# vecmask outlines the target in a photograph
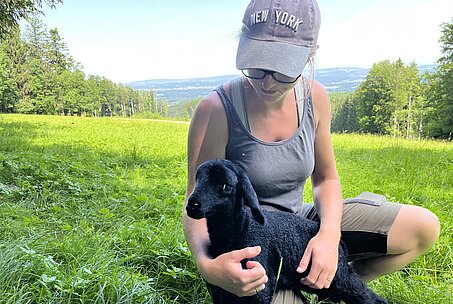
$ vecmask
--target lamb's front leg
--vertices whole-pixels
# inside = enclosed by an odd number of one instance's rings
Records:
[[[277,257],[281,256],[277,253],[276,253],[271,257],[269,253],[270,244],[265,244],[261,246],[263,247],[262,252],[256,257],[253,260],[261,264],[266,270],[266,274],[268,278],[268,282],[265,284],[265,288],[257,293],[255,296],[249,297],[249,301],[245,301],[244,303],[261,304],[271,304],[274,294],[276,290],[277,281],[277,277],[280,265],[278,258],[272,258],[273,257]]]
[[[341,271],[336,277],[333,283],[335,283],[328,290],[327,296],[333,300],[341,300],[348,304],[388,304],[387,300],[379,296],[370,290],[361,279],[359,275],[348,268],[345,272]]]

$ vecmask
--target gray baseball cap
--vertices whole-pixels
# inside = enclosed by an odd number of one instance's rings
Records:
[[[320,25],[320,12],[316,0],[252,0],[245,11],[242,29],[236,57],[236,65],[238,69],[258,68],[275,71],[290,77],[296,77],[302,73],[312,50],[316,46]]]

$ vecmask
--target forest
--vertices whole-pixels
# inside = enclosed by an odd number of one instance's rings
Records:
[[[354,132],[378,134],[409,138],[436,138],[451,139],[453,128],[453,85],[452,60],[451,56],[440,58],[435,72],[420,74],[415,63],[406,65],[400,60],[393,62],[386,60],[374,64],[366,78],[359,86],[356,91],[348,93],[334,93],[330,95],[332,111],[332,132]],[[453,28],[450,23],[450,36]],[[450,42],[450,50],[453,44]]]
[[[39,14],[35,13],[29,17],[27,23],[22,31],[17,27],[8,32],[0,41],[0,113],[7,113],[91,116],[132,116],[139,113],[149,113],[159,116],[167,116],[167,106],[166,101],[158,101],[152,91],[136,90],[122,84],[115,83],[105,77],[94,75],[85,75],[82,65],[74,60],[69,52],[66,44],[56,28],[47,30]]]

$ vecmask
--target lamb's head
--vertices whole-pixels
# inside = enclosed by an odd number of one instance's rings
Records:
[[[265,220],[264,216],[259,205],[258,199],[249,179],[242,168],[228,160],[222,159],[218,160],[210,160],[200,165],[197,170],[195,178],[196,181],[195,188],[189,198],[186,208],[188,216],[195,219],[199,219],[212,216],[234,216],[234,214],[240,212],[244,205],[250,207],[253,216],[259,223],[264,224]]]

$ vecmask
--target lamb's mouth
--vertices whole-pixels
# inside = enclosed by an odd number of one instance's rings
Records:
[[[187,214],[189,217],[194,219],[198,220],[202,218],[204,218],[204,213],[199,211],[200,210],[194,210],[190,208],[186,208]]]

